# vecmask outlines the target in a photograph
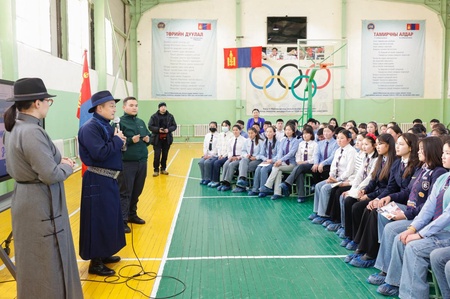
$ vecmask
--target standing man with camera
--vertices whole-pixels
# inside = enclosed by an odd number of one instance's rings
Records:
[[[148,124],[148,127],[152,134],[150,142],[153,146],[154,150],[154,160],[153,164],[154,170],[153,177],[159,176],[159,173],[166,175],[170,174],[166,171],[167,163],[167,159],[169,150],[173,140],[172,132],[177,129],[177,125],[175,121],[174,116],[167,111],[166,103],[161,101],[158,105],[158,111],[154,114],[151,117]]]

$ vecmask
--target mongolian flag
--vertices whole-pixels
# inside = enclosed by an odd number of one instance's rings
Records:
[[[416,23],[418,24],[407,24],[407,28],[405,29],[410,30],[420,30],[420,24]]]
[[[224,48],[224,68],[231,69],[235,68],[262,67],[262,47],[261,46],[257,47],[233,48]]]
[[[90,99],[91,98],[91,94],[90,81],[88,64],[87,59],[87,50],[85,50],[84,55],[84,62],[82,76],[82,83],[78,102],[78,106],[76,115],[79,120],[79,128],[88,120],[92,117],[92,114],[88,113],[88,110],[92,107]],[[82,164],[82,176],[87,169],[86,165]]]

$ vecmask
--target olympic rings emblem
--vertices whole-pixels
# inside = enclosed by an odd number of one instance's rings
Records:
[[[255,83],[253,79],[253,72],[256,68],[252,68],[249,74],[249,78],[251,85],[257,89],[263,90],[265,96],[269,99],[274,101],[278,101],[286,97],[290,89],[293,96],[298,100],[303,101],[307,101],[309,97],[301,97],[295,92],[295,88],[297,88],[301,83],[304,78],[307,83],[310,77],[309,73],[311,69],[307,69],[305,75],[303,75],[302,70],[298,69],[297,65],[291,63],[283,65],[278,71],[276,76],[272,67],[267,64],[262,63],[262,66],[268,69],[271,75],[266,78],[262,86]],[[299,71],[299,75],[294,79],[290,85],[285,78],[281,76],[282,70],[288,67],[295,67]],[[281,87],[285,90],[283,94],[278,97],[274,97],[268,94],[267,89],[272,86],[275,78]],[[312,96],[316,95],[317,89],[321,89],[327,86],[331,80],[331,73],[329,69],[326,69],[327,73],[327,79],[325,83],[319,86],[313,78],[311,84],[312,90],[309,92],[312,92]]]

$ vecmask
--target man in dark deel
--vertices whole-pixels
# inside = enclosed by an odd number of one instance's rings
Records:
[[[168,153],[173,140],[172,132],[177,129],[177,125],[175,121],[174,116],[167,111],[166,102],[162,102],[158,104],[158,111],[152,115],[149,121],[148,126],[149,130],[152,132],[151,141],[150,141],[153,146],[154,150],[154,160],[153,164],[154,170],[153,177],[159,176],[159,172],[162,174],[167,175],[169,174],[166,169],[167,165],[166,166],[167,161]]]
[[[133,97],[128,97],[123,100],[123,106],[124,114],[120,119],[120,128],[126,138],[127,150],[123,152],[122,158],[123,164],[123,170],[119,175],[118,180],[119,184],[122,213],[125,233],[130,233],[131,230],[127,223],[145,224],[145,220],[141,219],[137,214],[137,204],[143,189],[147,173],[147,168],[148,152],[147,147],[150,143],[150,133],[147,129],[143,120],[137,117],[138,111],[138,101]]]
[[[114,275],[115,271],[109,268],[104,264],[120,262],[120,257],[112,256],[125,246],[125,235],[120,203],[119,189],[117,179],[119,173],[122,169],[122,148],[127,140],[119,129],[110,125],[110,121],[114,119],[118,99],[114,99],[109,91],[101,91],[94,94],[91,98],[92,107],[87,112],[94,113],[92,118],[87,121],[78,131],[80,159],[88,168],[82,178],[82,191],[80,215],[80,236],[79,241],[80,245],[79,254],[85,260],[91,260],[89,267],[89,273],[104,276]]]

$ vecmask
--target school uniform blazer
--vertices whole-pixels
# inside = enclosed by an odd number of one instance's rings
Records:
[[[240,137],[237,137],[237,140],[235,152],[235,156],[239,156],[238,157],[242,155],[242,150],[247,139],[242,136],[238,136]],[[233,150],[234,144],[236,137],[235,138],[233,134],[233,138],[231,138],[228,142],[227,152],[228,152],[227,156],[228,158],[233,157]]]
[[[271,144],[272,148],[272,161],[275,159],[277,154],[280,143],[279,141],[274,139],[270,140],[271,141],[266,140],[264,141],[260,154],[261,155],[256,158],[263,160],[261,161],[265,161],[268,160],[269,152],[269,147]],[[277,141],[274,143],[272,142]]]
[[[234,137],[234,136],[232,132],[229,131],[225,133],[219,133],[218,150],[218,156],[221,157],[219,156],[227,157],[228,153],[228,148],[227,150],[229,140]]]
[[[338,181],[343,181],[347,180],[354,170],[355,165],[355,161],[356,151],[352,145],[348,144],[343,148],[338,148],[335,152],[333,161],[331,165],[329,174],[333,177]],[[337,169],[339,174],[335,177]],[[341,154],[341,150],[343,150],[342,152]]]
[[[433,220],[434,214],[436,209],[437,197],[441,190],[445,185],[446,181],[450,175],[448,171],[446,174],[440,176],[435,183],[432,189],[431,193],[420,212],[413,221],[410,225],[413,227],[419,232],[422,237],[428,237],[433,235],[443,230],[449,231],[448,227],[450,224],[450,188],[447,189],[444,194],[443,207],[443,213],[437,219]]]
[[[446,168],[441,167],[437,167],[432,170],[424,167],[418,169],[412,177],[409,186],[408,184],[409,196],[407,203],[407,208],[405,212],[404,212],[407,219],[410,220],[414,219],[419,213],[426,201],[428,197],[428,195],[434,184],[439,177],[447,172]],[[418,181],[417,185],[418,189],[412,188],[416,181]]]
[[[263,145],[262,145],[264,141],[260,140],[259,141],[257,145],[254,138],[253,140],[249,138],[245,140],[245,142],[242,149],[242,154],[241,152],[242,157],[245,157],[250,154],[252,142],[254,143],[254,147],[252,156],[257,157],[259,154]]]
[[[281,160],[284,162],[289,161],[290,165],[295,163],[295,155],[297,151],[298,147],[299,140],[294,137],[289,138],[285,137],[279,143],[278,150],[276,156],[273,160],[276,161]],[[288,140],[290,141],[289,144],[289,151],[286,151],[286,148]]]
[[[331,140],[323,140],[318,142],[318,148],[316,151],[314,158],[314,164],[330,165],[332,162],[334,156],[335,150],[339,147],[337,144],[336,140],[333,138],[329,139]],[[328,155],[327,159],[324,159],[325,148],[326,146],[326,142],[329,142],[328,149]]]
[[[409,193],[408,186],[411,180],[412,174],[405,178],[403,178],[404,170],[401,170],[401,159],[397,159],[393,164],[390,173],[387,188],[377,197],[380,198],[387,196],[390,196],[391,200],[392,201],[406,205],[408,198]]]
[[[211,132],[206,134],[204,139],[203,146],[203,155],[217,156],[218,154],[219,132],[211,133]],[[211,140],[211,136],[213,136],[212,145],[212,150],[209,150],[209,145]]]
[[[299,144],[297,152],[295,156],[296,163],[305,161],[304,160],[304,155],[306,147],[306,143],[308,143],[308,150],[307,148],[308,153],[307,160],[306,162],[310,164],[314,164],[314,156],[317,149],[317,144],[315,141],[311,140],[307,142],[303,140]]]
[[[371,199],[379,198],[381,193],[387,188],[389,180],[389,178],[392,174],[392,171],[389,177],[381,180],[379,178],[382,169],[380,169],[373,180],[372,178],[369,183],[363,190],[364,190],[366,195]],[[378,159],[383,159],[383,156],[379,156]],[[398,157],[397,160],[399,160]]]

